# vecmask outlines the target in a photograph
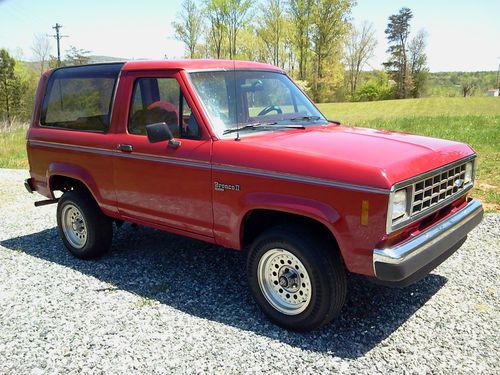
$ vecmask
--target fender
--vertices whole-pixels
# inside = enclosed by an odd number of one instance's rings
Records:
[[[243,198],[243,207],[248,208],[240,217],[240,225],[248,212],[254,209],[267,209],[281,211],[296,214],[320,221],[330,229],[335,222],[340,219],[340,216],[334,208],[324,203],[309,199],[285,194],[259,192],[246,194]]]
[[[231,238],[229,239],[230,247],[237,248],[241,248],[241,238],[244,225],[244,219],[250,211],[257,209],[264,209],[277,211],[299,215],[318,221],[327,227],[337,239],[337,234],[334,225],[341,217],[334,208],[321,202],[305,198],[283,194],[257,192],[244,195],[240,201],[240,207],[242,207],[237,223],[238,227],[231,230]]]
[[[52,198],[55,198],[53,193],[52,182],[52,176],[62,176],[71,178],[79,181],[84,184],[103,211],[107,214],[115,213],[116,209],[112,202],[106,203],[102,196],[98,187],[92,175],[87,170],[80,166],[74,164],[61,162],[53,162],[49,164],[46,174],[47,180],[47,185]]]

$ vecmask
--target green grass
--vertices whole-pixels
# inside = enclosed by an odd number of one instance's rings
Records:
[[[27,169],[28,165],[26,150],[26,128],[22,127],[16,127],[9,130],[0,130],[0,168]]]
[[[394,118],[400,118],[424,116],[455,116],[478,115],[500,115],[500,98],[495,97],[440,98],[430,98],[412,99],[354,103],[327,103],[317,105],[326,117],[333,120],[340,120],[346,124],[360,124],[361,122],[381,118],[387,119]]]
[[[478,154],[478,164],[476,186],[473,195],[482,201],[488,211],[500,211],[500,98],[486,97],[475,97],[471,98],[431,98],[359,103],[328,103],[319,105],[320,110],[330,119],[340,120],[342,123],[366,127],[400,131],[465,142],[472,146]]]

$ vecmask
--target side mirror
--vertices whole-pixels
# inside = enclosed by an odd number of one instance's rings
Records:
[[[146,131],[149,143],[155,143],[169,140],[168,141],[168,146],[172,148],[178,148],[181,144],[181,142],[175,139],[169,127],[165,122],[160,122],[162,123],[157,123],[146,125]]]

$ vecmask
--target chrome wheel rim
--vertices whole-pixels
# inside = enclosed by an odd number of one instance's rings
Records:
[[[63,209],[61,215],[62,219],[61,222],[64,235],[68,242],[75,248],[80,249],[84,247],[87,241],[87,226],[85,218],[81,212],[78,207],[72,204],[66,204]]]
[[[287,315],[297,315],[304,311],[308,306],[311,300],[312,289],[309,275],[303,263],[294,255],[288,251],[283,249],[269,249],[261,258],[258,265],[257,275],[259,286],[264,296],[271,306],[280,312]]]

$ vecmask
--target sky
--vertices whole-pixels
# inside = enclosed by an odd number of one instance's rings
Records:
[[[36,33],[54,35],[52,27],[57,23],[62,24],[61,34],[69,36],[61,39],[61,50],[65,50],[71,45],[90,51],[92,55],[101,55],[132,59],[148,59],[181,58],[184,53],[183,44],[174,38],[172,23],[179,11],[181,0],[143,0],[139,1],[113,0],[58,1],[54,0],[0,0],[0,48],[7,48],[14,56],[28,60],[32,58],[31,46]],[[358,26],[365,20],[374,23],[378,43],[375,55],[370,62],[370,67],[379,69],[387,57],[387,44],[384,32],[390,15],[396,13],[403,5],[413,10],[412,31],[414,35],[419,29],[425,29],[428,35],[427,46],[428,65],[431,71],[471,71],[496,70],[500,63],[500,0],[358,0],[352,12],[352,22]],[[55,38],[53,44],[52,54],[56,55]]]

